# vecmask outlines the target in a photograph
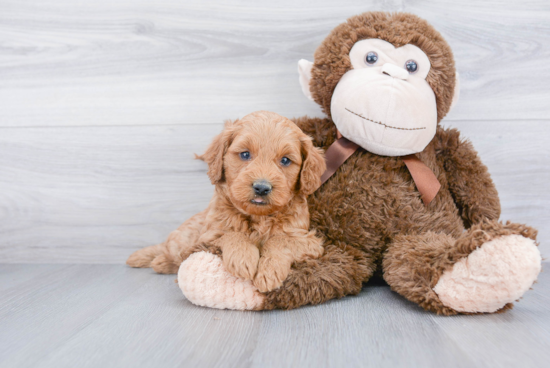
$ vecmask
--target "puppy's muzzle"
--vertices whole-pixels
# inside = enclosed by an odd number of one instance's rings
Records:
[[[262,196],[266,196],[267,195],[272,191],[272,186],[268,181],[264,180],[259,180],[255,182],[254,182],[252,186],[253,189],[256,195]]]

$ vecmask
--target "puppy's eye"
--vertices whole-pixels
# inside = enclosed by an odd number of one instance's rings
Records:
[[[407,60],[405,64],[405,67],[410,74],[414,74],[418,69],[418,66],[416,61],[411,59],[412,60]]]
[[[250,158],[250,152],[246,151],[244,152],[242,152],[239,154],[241,159],[245,161],[248,161]]]
[[[378,59],[378,55],[376,52],[372,51],[369,51],[365,57],[365,62],[369,65],[371,66],[377,63]]]
[[[292,161],[288,158],[287,157],[283,157],[281,160],[281,165],[284,166],[288,166],[290,165]]]

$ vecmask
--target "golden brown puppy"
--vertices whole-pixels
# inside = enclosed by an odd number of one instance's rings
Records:
[[[208,175],[215,186],[215,193],[207,209],[191,218],[170,235],[165,243],[145,248],[132,254],[126,263],[133,267],[152,267],[159,273],[176,273],[179,266],[191,253],[201,249],[221,251],[224,265],[228,271],[236,276],[251,280],[262,293],[279,287],[288,275],[292,263],[310,257],[320,257],[323,252],[321,241],[309,227],[310,222],[306,197],[315,191],[320,184],[320,178],[326,167],[321,149],[313,147],[311,138],[306,135],[291,121],[272,112],[261,111],[250,114],[239,120],[226,123],[224,131],[214,139],[204,155],[198,157],[209,165]]]

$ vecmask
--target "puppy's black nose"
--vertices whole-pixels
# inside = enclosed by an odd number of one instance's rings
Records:
[[[264,180],[259,180],[261,181],[254,182],[253,186],[254,191],[257,195],[264,196],[268,195],[272,190],[272,185],[268,182]]]

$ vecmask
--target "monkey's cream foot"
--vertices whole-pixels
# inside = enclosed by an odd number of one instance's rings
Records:
[[[263,308],[265,298],[252,283],[250,280],[245,280],[234,276],[225,270],[222,259],[216,255],[206,252],[199,252],[193,254],[182,263],[179,269],[178,276],[178,284],[186,298],[192,303],[197,305],[220,309],[249,310],[259,310]]]
[[[507,304],[517,300],[534,284],[541,269],[541,256],[534,240],[518,235],[508,235],[499,237],[485,243],[468,256],[455,263],[452,269],[445,272],[440,278],[433,290],[437,293],[440,300],[444,305],[460,312],[494,312],[502,308]]]

